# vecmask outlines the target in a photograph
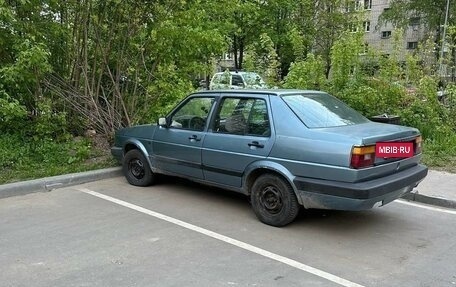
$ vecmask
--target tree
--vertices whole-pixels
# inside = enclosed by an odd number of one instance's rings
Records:
[[[326,80],[324,72],[324,64],[319,55],[317,57],[310,53],[307,56],[305,60],[299,60],[291,64],[290,70],[288,74],[285,79],[284,88],[300,89],[307,89],[320,90],[324,88]]]
[[[274,47],[274,44],[269,36],[265,32],[259,36],[259,41],[249,46],[246,57],[246,66],[249,70],[257,72],[264,77],[267,84],[274,86],[278,84],[279,80],[279,67],[280,65],[278,56]]]
[[[402,28],[406,30],[409,26],[411,17],[417,17],[420,19],[420,23],[426,28],[425,30],[429,35],[434,37],[435,49],[435,58],[439,60],[442,41],[442,35],[446,12],[447,4],[447,0],[392,0],[390,3],[390,9],[382,13],[380,20],[380,24],[387,21],[391,22],[394,26]],[[456,6],[453,1],[450,0],[448,23],[449,27],[456,25]],[[455,44],[455,40],[450,32],[447,36],[448,45],[451,46]],[[456,51],[452,49],[452,62],[456,64]]]
[[[352,27],[358,27],[360,24],[360,17],[362,14],[355,10],[350,6],[346,6],[348,1],[340,0],[320,0],[315,2],[315,8],[313,17],[315,30],[314,34],[315,36],[313,46],[315,50],[315,54],[320,55],[325,63],[325,74],[328,78],[332,65],[331,54],[331,50],[335,42],[339,40],[343,32],[348,31]]]
[[[264,31],[270,38],[274,44],[275,52],[280,62],[279,72],[281,78],[286,76],[292,62],[296,60],[297,54],[304,56],[310,51],[310,44],[314,41],[310,40],[314,37],[312,20],[313,6],[314,1],[306,0],[289,1],[285,0],[272,0],[266,2],[264,6],[261,10],[261,18],[263,22]],[[298,53],[297,49],[302,49]]]
[[[228,34],[231,39],[231,45],[234,58],[235,69],[241,70],[243,69],[244,55],[245,50],[248,45],[256,40],[263,30],[262,20],[260,11],[264,5],[264,1],[256,0],[237,0],[229,2],[229,0],[222,9],[228,16],[228,21],[234,24],[228,29]]]

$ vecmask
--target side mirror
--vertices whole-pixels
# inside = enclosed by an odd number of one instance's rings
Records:
[[[159,118],[158,123],[159,126],[166,127],[168,126],[166,118]]]

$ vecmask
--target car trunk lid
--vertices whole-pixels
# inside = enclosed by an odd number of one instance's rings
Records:
[[[413,142],[414,154],[421,152],[417,148],[417,139],[420,135],[419,131],[414,128],[403,126],[371,122],[361,124],[327,128],[323,129],[325,133],[337,134],[354,139],[354,146],[364,147],[367,146],[374,146],[380,142]],[[374,166],[376,166],[392,162],[401,160],[404,158],[393,158],[375,157],[372,162]]]
[[[360,144],[365,145],[372,145],[378,142],[398,141],[416,138],[419,134],[418,130],[414,128],[403,126],[372,122],[370,122],[361,124],[327,128],[321,129],[328,133],[339,134],[351,137],[360,140]]]

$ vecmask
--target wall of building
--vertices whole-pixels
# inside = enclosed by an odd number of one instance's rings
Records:
[[[391,54],[394,48],[394,33],[401,33],[399,42],[398,43],[399,57],[403,59],[405,58],[406,53],[413,52],[417,47],[418,43],[422,40],[425,35],[424,25],[422,25],[420,18],[412,18],[408,19],[409,23],[408,29],[405,30],[405,33],[395,29],[391,23],[379,25],[379,17],[385,10],[389,8],[389,0],[367,0],[362,1],[364,5],[368,5],[371,9],[365,9],[364,11],[367,21],[369,21],[369,25],[364,25],[364,27],[369,26],[369,31],[365,30],[365,40],[369,47],[373,48],[380,51],[384,54],[387,55]]]

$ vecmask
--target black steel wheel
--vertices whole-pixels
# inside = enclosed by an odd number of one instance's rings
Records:
[[[259,220],[266,224],[278,227],[284,226],[292,222],[298,214],[299,210],[299,204],[295,194],[290,184],[282,178],[273,174],[264,174],[257,178],[251,189],[251,203],[254,211]]]
[[[145,157],[142,152],[136,149],[134,149],[127,152],[123,160],[123,172],[128,182],[133,185],[138,186],[147,186],[152,184],[155,180],[155,176],[151,170],[149,165]]]

